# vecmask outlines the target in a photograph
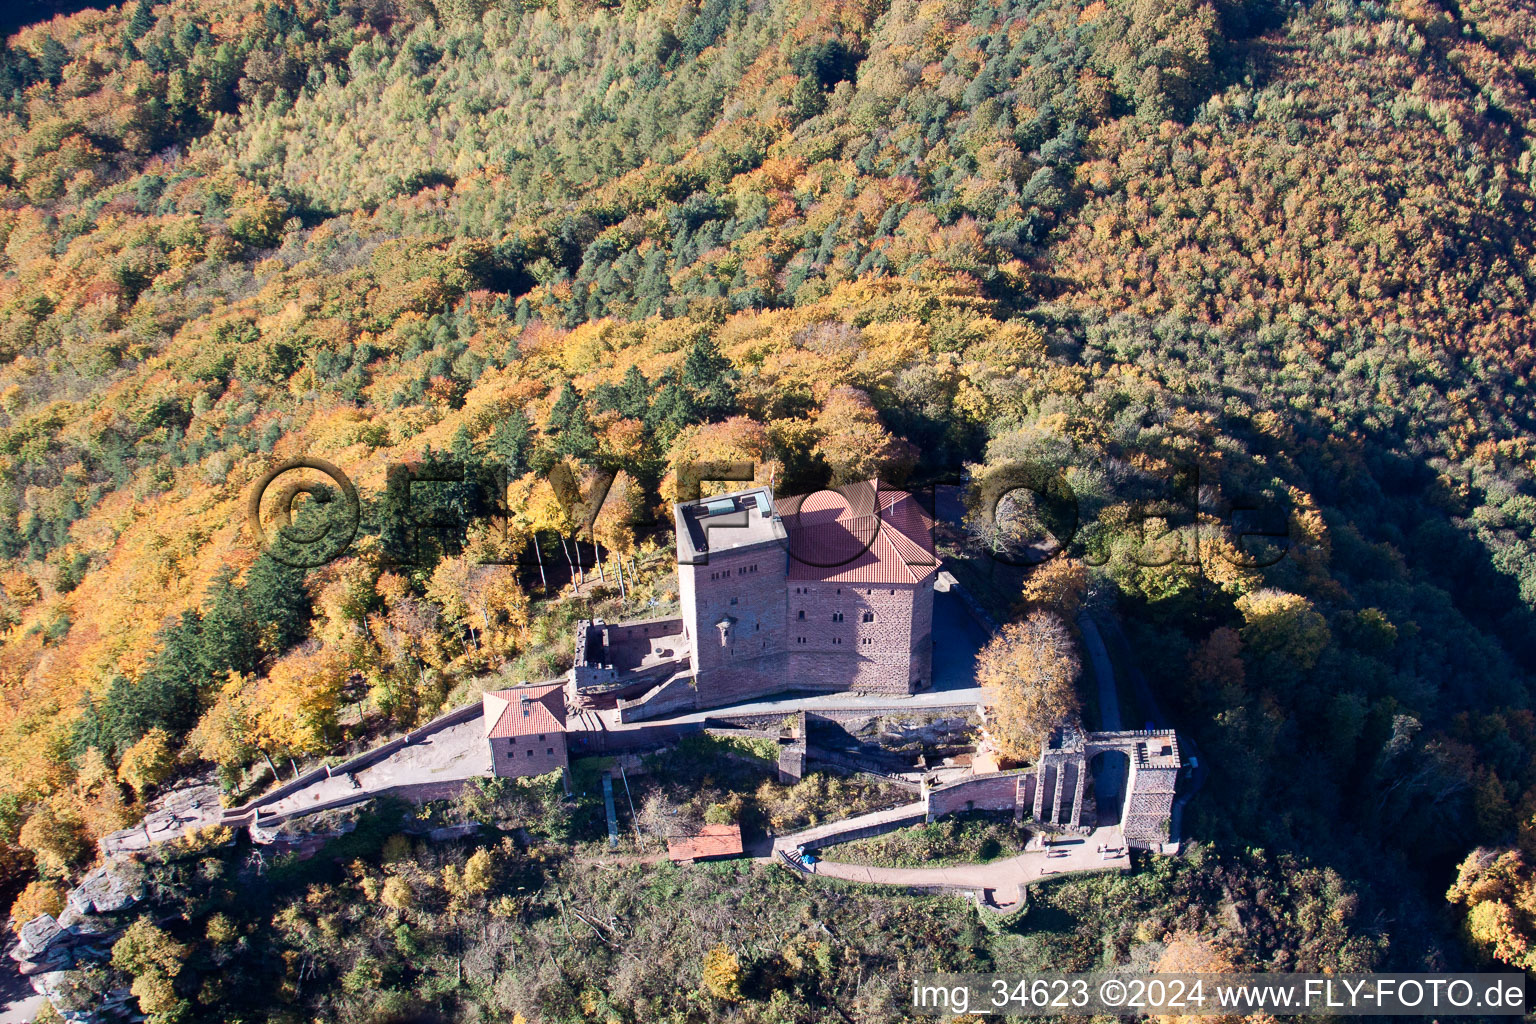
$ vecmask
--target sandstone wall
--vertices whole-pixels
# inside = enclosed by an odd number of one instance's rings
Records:
[[[537,776],[567,767],[568,761],[565,734],[558,732],[512,737],[496,737],[489,740],[492,753],[492,766],[496,776],[507,777]]]

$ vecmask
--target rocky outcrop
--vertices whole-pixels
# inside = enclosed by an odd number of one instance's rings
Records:
[[[34,990],[47,998],[61,1019],[72,1024],[100,1024],[108,1021],[141,1020],[128,986],[116,986],[103,991],[95,983],[98,979],[89,975],[100,975],[106,972],[97,966],[93,971],[61,970],[39,975],[33,979]]]
[[[143,885],[131,863],[110,861],[89,873],[67,896],[65,909],[56,917],[44,913],[22,925],[12,954],[22,975],[30,978],[35,991],[47,997],[60,1017],[75,1024],[94,1024],[132,1015],[127,987],[104,988],[108,974],[106,963],[112,943],[126,924],[125,915],[144,897]]]
[[[129,908],[139,901],[143,895],[142,885],[136,880],[128,878],[120,868],[109,862],[86,875],[75,889],[71,890],[67,899],[68,907],[78,915],[113,914]]]
[[[103,858],[143,850],[155,844],[181,838],[190,830],[195,831],[223,822],[227,815],[221,803],[219,787],[208,784],[185,787],[165,794],[138,825],[111,833],[98,840],[98,850]]]

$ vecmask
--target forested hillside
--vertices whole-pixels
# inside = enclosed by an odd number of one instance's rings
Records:
[[[1165,925],[1209,929],[1250,962],[1322,968],[1441,965],[1524,957],[1536,832],[1536,486],[1532,479],[1536,18],[1515,0],[1271,3],[1264,0],[691,0],[541,6],[476,0],[143,0],[24,27],[0,51],[0,818],[7,890],[39,907],[162,782],[213,764],[232,793],[353,739],[417,723],[495,678],[553,675],[580,602],[560,594],[575,552],[625,560],[628,608],[671,601],[657,515],[686,461],[750,457],[786,491],[863,478],[992,481],[1020,462],[1060,472],[1080,502],[1082,527],[1066,562],[1124,615],[1138,660],[1213,770],[1185,828],[1220,851],[1158,891]],[[345,558],[306,572],[260,556],[244,521],[249,488],[275,461],[300,455],[335,462],[362,491],[364,528]],[[385,467],[439,456],[508,466],[513,514],[504,539],[472,531],[419,565],[390,560]],[[1233,565],[1224,502],[1277,509],[1291,538],[1285,556],[1264,569]],[[1313,912],[1290,939],[1217,913],[1234,888],[1257,887],[1251,902],[1295,899]],[[547,482],[558,462],[582,481],[619,474],[589,538]],[[1197,466],[1199,512],[1143,523],[1141,511]],[[568,1019],[707,1019],[637,996]],[[1269,850],[1251,879],[1220,857]],[[489,553],[533,562],[514,573],[478,564]]]

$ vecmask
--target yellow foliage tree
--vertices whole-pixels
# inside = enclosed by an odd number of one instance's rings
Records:
[[[1245,624],[1241,631],[1243,643],[1257,656],[1271,656],[1274,661],[1291,665],[1302,671],[1311,669],[1332,638],[1326,621],[1307,598],[1273,588],[1266,588],[1245,595],[1236,601],[1236,607],[1244,615]]]
[[[409,882],[404,878],[398,875],[393,875],[386,879],[380,892],[380,902],[392,910],[399,912],[403,912],[415,906],[415,893]]]
[[[481,848],[467,859],[463,871],[462,882],[465,893],[472,896],[481,895],[489,891],[495,880],[496,868],[495,860],[489,849]]]
[[[605,499],[593,521],[593,536],[598,545],[617,557],[613,561],[617,582],[624,593],[623,560],[634,552],[636,541],[636,526],[644,520],[646,496],[643,487],[627,472],[621,470],[616,474]],[[599,561],[599,571],[603,571],[603,563]]]
[[[10,910],[10,920],[13,931],[19,931],[22,925],[39,916],[45,914],[56,916],[65,908],[65,893],[61,887],[51,881],[39,879],[29,883],[18,896],[13,903]]]
[[[231,677],[219,690],[212,705],[204,713],[188,737],[188,746],[205,760],[220,766],[226,774],[235,773],[258,755],[254,740],[254,712],[250,705],[248,679],[235,672]]]
[[[682,500],[694,488],[704,497],[764,484],[782,474],[783,468],[776,455],[767,429],[760,422],[738,415],[719,422],[687,428],[674,439],[667,456],[667,471],[660,485],[661,497],[669,504]],[[752,482],[710,480],[700,467],[725,463],[750,463],[754,468]]]
[[[175,762],[168,734],[162,728],[156,727],[148,732],[123,753],[118,771],[118,778],[133,789],[137,797],[142,801],[148,791],[164,782],[174,770]]]
[[[739,1002],[742,997],[740,986],[741,970],[739,958],[723,945],[710,949],[705,957],[702,972],[703,985],[710,994],[721,1001],[731,1003]]]
[[[58,793],[40,803],[21,829],[18,838],[19,845],[31,851],[36,859],[40,870],[49,875],[61,876],[86,855],[90,846],[81,812],[74,795],[70,793]]]
[[[1088,585],[1087,566],[1079,560],[1064,555],[1044,562],[1031,570],[1023,585],[1022,598],[1026,608],[1053,611],[1068,621],[1074,619],[1082,604]]]
[[[1531,944],[1536,932],[1536,876],[1519,849],[1497,850],[1480,848],[1471,852],[1460,865],[1457,880],[1447,892],[1448,901],[1467,907],[1466,928],[1472,943],[1489,955],[1523,970],[1536,970],[1536,951]]]
[[[1237,970],[1231,956],[1210,939],[1188,931],[1180,931],[1169,939],[1153,970],[1160,974],[1229,974]],[[1214,1024],[1230,1024],[1243,1018],[1236,1014],[1203,1016],[1195,1015],[1154,1015],[1153,1019],[1162,1024],[1200,1024],[1205,1021]]]
[[[1053,612],[1035,611],[1022,621],[1008,624],[977,656],[977,681],[994,695],[992,735],[1000,753],[1013,760],[1028,761],[1035,759],[1052,731],[1077,719],[1082,709],[1076,686],[1081,667],[1073,639],[1063,620]]]
[[[82,794],[88,796],[96,792],[107,782],[113,779],[114,773],[103,752],[98,747],[90,747],[82,757],[76,778],[76,785]]]
[[[274,664],[268,676],[257,683],[249,705],[254,714],[254,739],[262,749],[296,755],[320,753],[330,745],[337,727],[337,716],[348,668],[341,652],[323,647],[318,649],[294,651]]]
[[[174,981],[183,968],[189,949],[145,917],[140,917],[131,924],[113,946],[111,956],[113,966],[133,976],[131,991],[138,1001],[140,1009],[152,1022],[167,1022],[177,1019],[184,1008],[183,1001],[175,994]]]
[[[866,393],[855,388],[842,387],[832,389],[813,422],[819,437],[812,451],[832,469],[832,484],[839,485],[876,478],[897,483],[903,481],[917,459],[917,449],[908,442],[890,433],[881,422],[875,407]]]

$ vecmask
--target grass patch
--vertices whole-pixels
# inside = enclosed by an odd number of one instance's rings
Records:
[[[882,835],[827,847],[824,853],[827,859],[840,862],[899,868],[931,867],[988,862],[1021,854],[1030,836],[1026,831],[1013,825],[1011,818],[975,812],[946,818],[936,822],[912,826]]]

